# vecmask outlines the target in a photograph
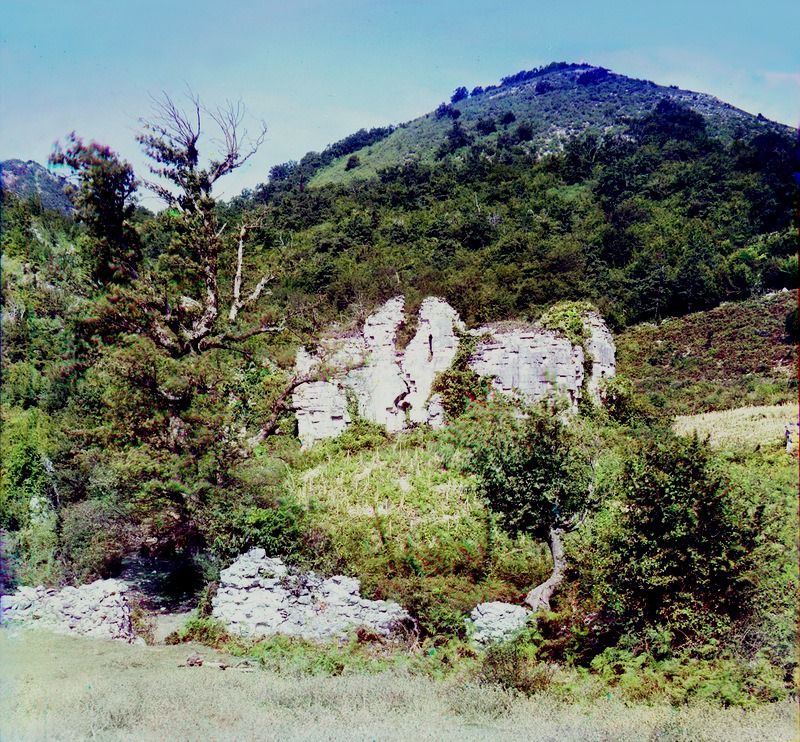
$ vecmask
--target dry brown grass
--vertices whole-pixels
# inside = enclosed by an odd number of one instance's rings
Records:
[[[220,658],[207,648],[180,646],[143,647],[26,632],[11,633],[0,630],[0,663],[4,669],[0,697],[0,739],[5,740],[266,740],[476,740],[507,739],[544,740],[751,740],[776,742],[797,739],[796,708],[789,702],[747,710],[696,706],[677,709],[662,705],[630,707],[611,697],[570,705],[545,694],[524,699],[495,688],[465,683],[439,682],[398,672],[332,677],[281,675],[264,671],[220,670],[215,667],[177,667],[194,648],[210,660]]]

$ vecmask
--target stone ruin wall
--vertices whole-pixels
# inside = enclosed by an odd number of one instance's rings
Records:
[[[327,380],[311,382],[298,387],[293,397],[298,423],[298,434],[304,446],[341,434],[351,422],[348,397],[355,402],[359,415],[395,433],[416,424],[443,425],[444,415],[440,397],[430,394],[435,375],[450,367],[458,347],[458,332],[465,329],[455,309],[441,299],[430,296],[423,301],[418,312],[416,332],[404,350],[397,348],[397,333],[406,321],[403,297],[394,297],[368,317],[361,332],[342,337],[330,337],[322,341],[318,350],[312,354],[302,349],[297,353],[296,372],[309,375],[327,369]],[[584,350],[561,335],[533,324],[501,323],[481,327],[469,332],[480,338],[469,365],[477,374],[491,377],[493,388],[503,394],[518,394],[531,403],[558,389],[575,405],[582,394],[584,378]],[[599,314],[587,313],[586,320],[590,334],[586,345],[592,359],[587,387],[591,396],[598,400],[601,380],[615,375],[615,346],[610,333]]]

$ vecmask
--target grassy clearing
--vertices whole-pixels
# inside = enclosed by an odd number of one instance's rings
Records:
[[[788,701],[745,711],[700,705],[684,707],[627,705],[610,695],[571,705],[545,693],[526,698],[495,688],[457,680],[439,682],[397,671],[370,675],[358,674],[329,677],[210,667],[178,667],[195,648],[209,661],[226,658],[202,646],[141,647],[28,632],[16,634],[1,631],[0,652],[5,675],[0,693],[0,739],[13,740],[135,739],[139,740],[262,739],[301,740],[484,740],[513,738],[531,740],[670,740],[779,741],[796,739],[796,705]]]
[[[636,391],[645,395],[657,408],[670,415],[684,415],[751,405],[773,405],[795,400],[797,396],[796,375],[797,349],[786,336],[785,325],[786,315],[796,306],[797,294],[791,291],[723,305],[711,310],[663,321],[660,325],[644,324],[627,329],[617,338],[618,372],[632,381]]]
[[[758,446],[767,451],[785,448],[784,430],[787,424],[792,425],[793,444],[796,451],[798,432],[797,426],[798,408],[796,402],[780,405],[743,407],[737,409],[711,412],[688,416],[680,416],[676,418],[674,427],[676,434],[689,435],[695,432],[701,437],[709,436],[710,443],[713,447],[752,450]]]
[[[512,539],[495,527],[490,540],[487,530],[487,511],[471,479],[443,466],[432,439],[405,435],[371,450],[325,456],[314,452],[316,466],[294,474],[290,492],[309,510],[312,523],[325,534],[333,550],[350,572],[361,578],[367,591],[373,590],[380,575],[427,577],[454,575],[470,582],[481,582],[486,593],[483,599],[499,599],[499,589],[507,600],[520,598],[525,589],[548,576],[549,556],[545,545],[524,537]]]

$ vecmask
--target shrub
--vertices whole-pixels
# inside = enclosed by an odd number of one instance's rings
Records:
[[[490,381],[488,377],[482,377],[469,367],[469,361],[477,346],[478,338],[467,333],[459,333],[458,338],[459,342],[457,351],[448,369],[436,375],[432,384],[431,393],[440,395],[447,420],[452,421],[461,416],[471,402],[484,401],[488,395],[490,387]]]
[[[232,640],[222,622],[212,618],[203,618],[191,617],[183,627],[165,637],[165,644],[171,645],[189,642],[197,642],[218,649],[222,648]]]
[[[125,531],[120,513],[112,506],[100,500],[89,500],[65,508],[62,512],[61,541],[61,557],[70,580],[79,584],[99,578],[105,578],[113,575],[119,570],[126,548]]]
[[[555,670],[552,666],[538,660],[538,645],[540,637],[536,629],[528,629],[510,641],[497,643],[488,647],[477,670],[477,677],[480,682],[496,685],[508,690],[513,690],[529,695],[546,690],[552,685]]]
[[[217,513],[209,533],[212,551],[222,559],[231,559],[252,548],[261,547],[271,556],[280,556],[291,562],[299,562],[305,554],[306,549],[304,525],[306,520],[304,508],[290,499],[285,499],[274,507],[237,507],[230,511]]]
[[[476,125],[476,128],[479,133],[483,135],[487,135],[492,133],[496,131],[496,125],[494,119],[490,117],[484,117],[479,120]]]
[[[673,437],[664,431],[658,440],[647,439],[626,460],[615,485],[624,503],[619,515],[619,529],[611,538],[611,559],[608,578],[618,610],[627,622],[638,630],[662,624],[684,641],[706,638],[729,627],[731,618],[746,609],[748,584],[745,572],[745,557],[752,544],[753,534],[747,524],[737,519],[732,503],[738,495],[734,486],[718,471],[707,443],[698,439]]]
[[[790,342],[797,343],[800,338],[800,326],[798,323],[798,310],[796,306],[788,312],[785,322],[785,332]]]

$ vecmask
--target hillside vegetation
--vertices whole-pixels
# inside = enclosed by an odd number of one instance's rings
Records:
[[[417,624],[407,647],[379,648],[379,660],[402,663],[407,655],[481,685],[529,696],[548,689],[573,700],[591,686],[634,702],[750,705],[787,698],[796,672],[796,461],[776,444],[709,446],[702,438],[673,435],[673,414],[789,401],[797,317],[790,293],[763,294],[797,287],[796,237],[792,220],[794,142],[781,128],[700,97],[702,114],[659,89],[581,66],[559,66],[514,76],[494,90],[475,92],[425,119],[446,130],[443,142],[431,135],[434,154],[376,169],[372,178],[316,185],[301,164],[278,168],[264,185],[225,204],[214,200],[214,185],[248,158],[235,108],[217,120],[223,151],[209,154],[196,117],[166,97],[139,137],[169,206],[156,215],[137,207],[137,175],[109,147],[71,135],[52,158],[71,172],[76,189],[74,219],[4,192],[2,206],[2,370],[0,468],[1,588],[23,584],[75,584],[118,574],[130,559],[172,566],[164,588],[195,596],[200,614],[173,640],[197,639],[269,661],[287,655],[335,670],[374,668],[369,636],[345,656],[302,645],[265,642],[244,646],[207,616],[220,568],[255,545],[300,567],[358,576],[368,597],[395,598],[410,610]],[[452,368],[448,427],[392,436],[359,418],[340,438],[302,452],[291,405],[293,390],[325,375],[304,377],[294,366],[297,348],[314,345],[331,321],[356,327],[380,301],[404,293],[409,311],[427,294],[447,298],[471,327],[492,320],[539,318],[554,305],[578,338],[586,331],[577,308],[592,301],[619,335],[620,377],[603,387],[603,408],[584,401],[576,415],[566,414],[554,399],[522,409],[485,398],[485,385]],[[515,642],[477,656],[464,618],[478,602],[532,600],[538,612]],[[529,105],[553,93],[570,97],[536,121],[490,121],[473,137],[470,118],[484,105]],[[411,129],[359,131],[316,161],[333,168],[365,147],[378,151]],[[604,85],[621,104],[604,110],[602,131],[579,125]],[[560,121],[564,146],[553,147],[545,132]]]
[[[617,337],[618,371],[633,382],[634,388],[667,415],[681,415],[753,405],[775,404],[797,399],[797,340],[787,328],[787,318],[796,310],[797,294],[791,291],[723,305],[707,311],[665,320],[658,325],[647,323],[628,328]]]

